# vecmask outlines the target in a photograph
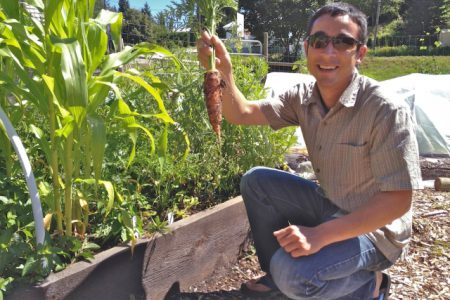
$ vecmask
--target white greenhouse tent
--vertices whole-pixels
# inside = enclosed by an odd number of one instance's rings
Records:
[[[411,108],[412,113],[416,126],[416,133],[419,146],[419,151],[421,156],[430,157],[450,157],[450,75],[441,75],[411,74],[404,76],[381,82],[381,84],[406,101]],[[301,82],[314,80],[311,75],[294,73],[272,72],[267,75],[265,86],[271,96],[278,94]],[[300,130],[297,130],[300,146],[304,145]]]
[[[406,101],[410,105],[416,125],[416,131],[419,147],[419,151],[422,156],[429,156],[446,157],[450,156],[450,75],[412,74],[381,82],[383,85],[392,90]]]

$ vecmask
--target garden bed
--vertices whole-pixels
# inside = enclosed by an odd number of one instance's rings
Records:
[[[30,287],[22,287],[15,290],[7,299],[125,299],[131,298],[140,299],[246,299],[239,291],[241,283],[262,274],[253,247],[247,241],[249,227],[242,199],[238,197],[169,225],[170,233],[165,235],[156,234],[153,238],[141,240],[137,243],[132,256],[129,246],[114,247],[95,256],[94,261],[76,263],[63,271],[50,275],[41,285]],[[391,299],[449,299],[450,258],[448,254],[450,247],[450,224],[449,220],[450,202],[450,192],[437,192],[429,187],[424,190],[414,192],[414,233],[408,259],[398,263],[389,270],[393,282]],[[422,172],[425,179],[435,175],[450,177],[447,159],[439,159],[431,169],[430,160],[422,161]]]
[[[44,282],[36,286],[23,286],[14,290],[6,299],[16,300],[63,299],[131,299],[164,299],[169,291],[175,287],[187,288],[210,277],[213,273],[218,274],[227,270],[229,266],[235,263],[247,239],[249,228],[242,199],[238,197],[174,223],[169,226],[170,233],[164,235],[156,234],[152,239],[139,240],[132,255],[130,246],[123,246],[115,247],[100,253],[90,262],[78,262],[58,273],[51,274]]]

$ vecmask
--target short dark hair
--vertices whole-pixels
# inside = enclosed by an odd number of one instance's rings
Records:
[[[324,15],[329,15],[332,17],[349,15],[350,19],[358,25],[359,29],[359,34],[358,39],[361,43],[366,44],[368,36],[367,23],[367,18],[365,14],[355,7],[347,3],[338,2],[328,4],[322,7],[316,11],[309,21],[307,29],[307,35],[308,37],[311,33],[314,22],[320,17]]]

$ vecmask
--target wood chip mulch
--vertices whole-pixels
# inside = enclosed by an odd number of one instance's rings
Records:
[[[450,300],[450,192],[437,191],[429,185],[425,190],[414,191],[413,228],[413,235],[408,256],[404,261],[398,262],[386,272],[392,277],[391,292],[389,299],[394,300],[401,299],[422,300],[435,299]],[[194,299],[248,299],[239,292],[240,285],[248,280],[262,275],[254,252],[251,247],[240,257],[237,263],[224,272],[215,275],[208,280],[190,287],[186,290],[168,297],[167,299],[189,300]],[[436,175],[437,170],[422,168],[423,178],[428,179]],[[270,297],[275,300],[288,299],[286,296]],[[438,175],[450,177],[450,173],[444,171]],[[446,169],[450,165],[450,161],[446,161]]]

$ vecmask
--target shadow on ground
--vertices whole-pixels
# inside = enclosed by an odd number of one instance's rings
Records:
[[[280,293],[273,293],[265,297],[259,298],[249,297],[243,294],[238,290],[222,290],[206,292],[181,292],[178,283],[175,283],[170,290],[166,296],[164,300],[208,300],[229,299],[252,300],[264,299],[281,300],[289,300],[289,298],[285,296]]]

